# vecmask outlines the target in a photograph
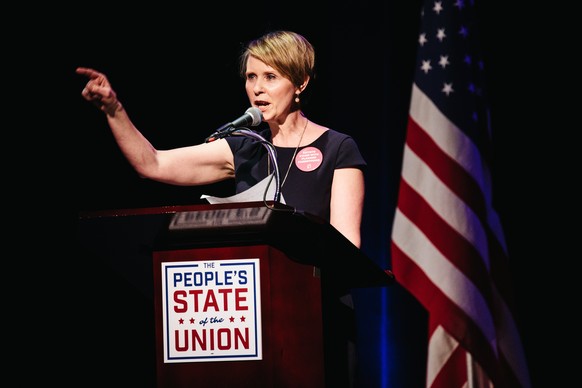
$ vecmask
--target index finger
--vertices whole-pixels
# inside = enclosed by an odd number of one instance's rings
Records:
[[[84,75],[89,77],[93,79],[98,77],[102,75],[102,74],[91,68],[81,67],[77,67],[76,72],[78,74]]]

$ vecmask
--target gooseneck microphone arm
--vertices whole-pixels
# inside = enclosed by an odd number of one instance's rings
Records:
[[[274,166],[275,192],[273,201],[280,202],[280,177],[276,155],[276,151],[273,144],[268,141],[263,137],[259,134],[253,131],[243,128],[238,128],[230,132],[229,135],[239,135],[244,136],[255,139],[263,145],[266,149],[272,166]]]

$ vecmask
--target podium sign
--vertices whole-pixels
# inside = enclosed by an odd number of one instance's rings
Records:
[[[181,262],[161,262],[161,286],[164,362],[193,362],[214,361],[257,360],[262,358],[260,272],[259,259],[220,260]]]
[[[156,324],[157,379],[159,387],[205,387],[228,386],[285,387],[323,387],[325,378],[321,305],[321,282],[313,267],[291,261],[278,249],[265,245],[195,248],[155,251],[153,255],[155,320]]]

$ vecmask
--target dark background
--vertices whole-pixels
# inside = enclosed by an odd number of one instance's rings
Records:
[[[55,180],[36,191],[76,214],[85,211],[201,203],[200,194],[224,190],[220,185],[209,187],[174,187],[139,179],[114,145],[104,115],[80,97],[86,80],[74,73],[77,66],[92,67],[106,73],[135,124],[158,149],[197,144],[224,123],[240,116],[248,106],[243,83],[237,74],[238,55],[243,43],[271,29],[290,29],[305,35],[316,47],[317,78],[310,84],[312,96],[303,109],[311,120],[354,136],[369,164],[363,231],[363,251],[381,266],[390,268],[388,251],[391,223],[395,206],[418,33],[420,1],[354,2],[345,0],[319,4],[312,2],[275,3],[265,2],[238,5],[210,4],[199,10],[196,5],[137,7],[121,10],[105,8],[73,9],[71,17],[55,19],[36,32],[43,53],[28,72],[42,100],[54,107],[43,119],[41,142],[50,141],[50,150],[39,166],[40,178]],[[576,283],[569,282],[570,267],[581,258],[573,243],[578,221],[569,196],[579,174],[570,173],[567,148],[576,139],[568,119],[576,111],[567,109],[571,93],[564,92],[567,57],[555,44],[565,37],[557,27],[540,27],[539,19],[552,20],[547,11],[536,11],[494,0],[480,5],[493,125],[494,156],[493,175],[494,203],[505,230],[518,309],[517,316],[534,387],[568,380],[570,368],[559,347],[575,338],[569,328],[574,321],[566,296],[577,291]],[[362,346],[360,380],[364,386],[423,387],[426,340],[424,311],[397,285],[387,290],[356,290]],[[114,343],[128,341],[128,337],[113,333],[117,328],[110,318],[124,309],[122,301],[98,305],[97,300],[116,300],[116,294],[135,294],[136,304],[147,303],[123,276],[84,257],[76,257],[95,273],[87,275],[94,289],[100,287],[98,279],[108,279],[103,299],[93,290],[92,299],[81,307],[84,318],[96,311],[94,330],[99,333],[86,360],[95,360]],[[99,373],[91,368],[86,373],[106,379],[115,374],[120,381],[151,381],[150,371],[127,365],[127,354],[99,361]],[[46,69],[57,69],[58,85]],[[133,356],[150,361],[147,353]],[[26,119],[35,119],[34,109]]]

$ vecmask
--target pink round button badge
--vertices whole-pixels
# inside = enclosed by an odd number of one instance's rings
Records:
[[[300,151],[297,155],[295,159],[295,166],[302,171],[307,172],[312,171],[316,169],[321,165],[323,160],[323,156],[322,152],[318,149],[314,147],[306,147]]]

